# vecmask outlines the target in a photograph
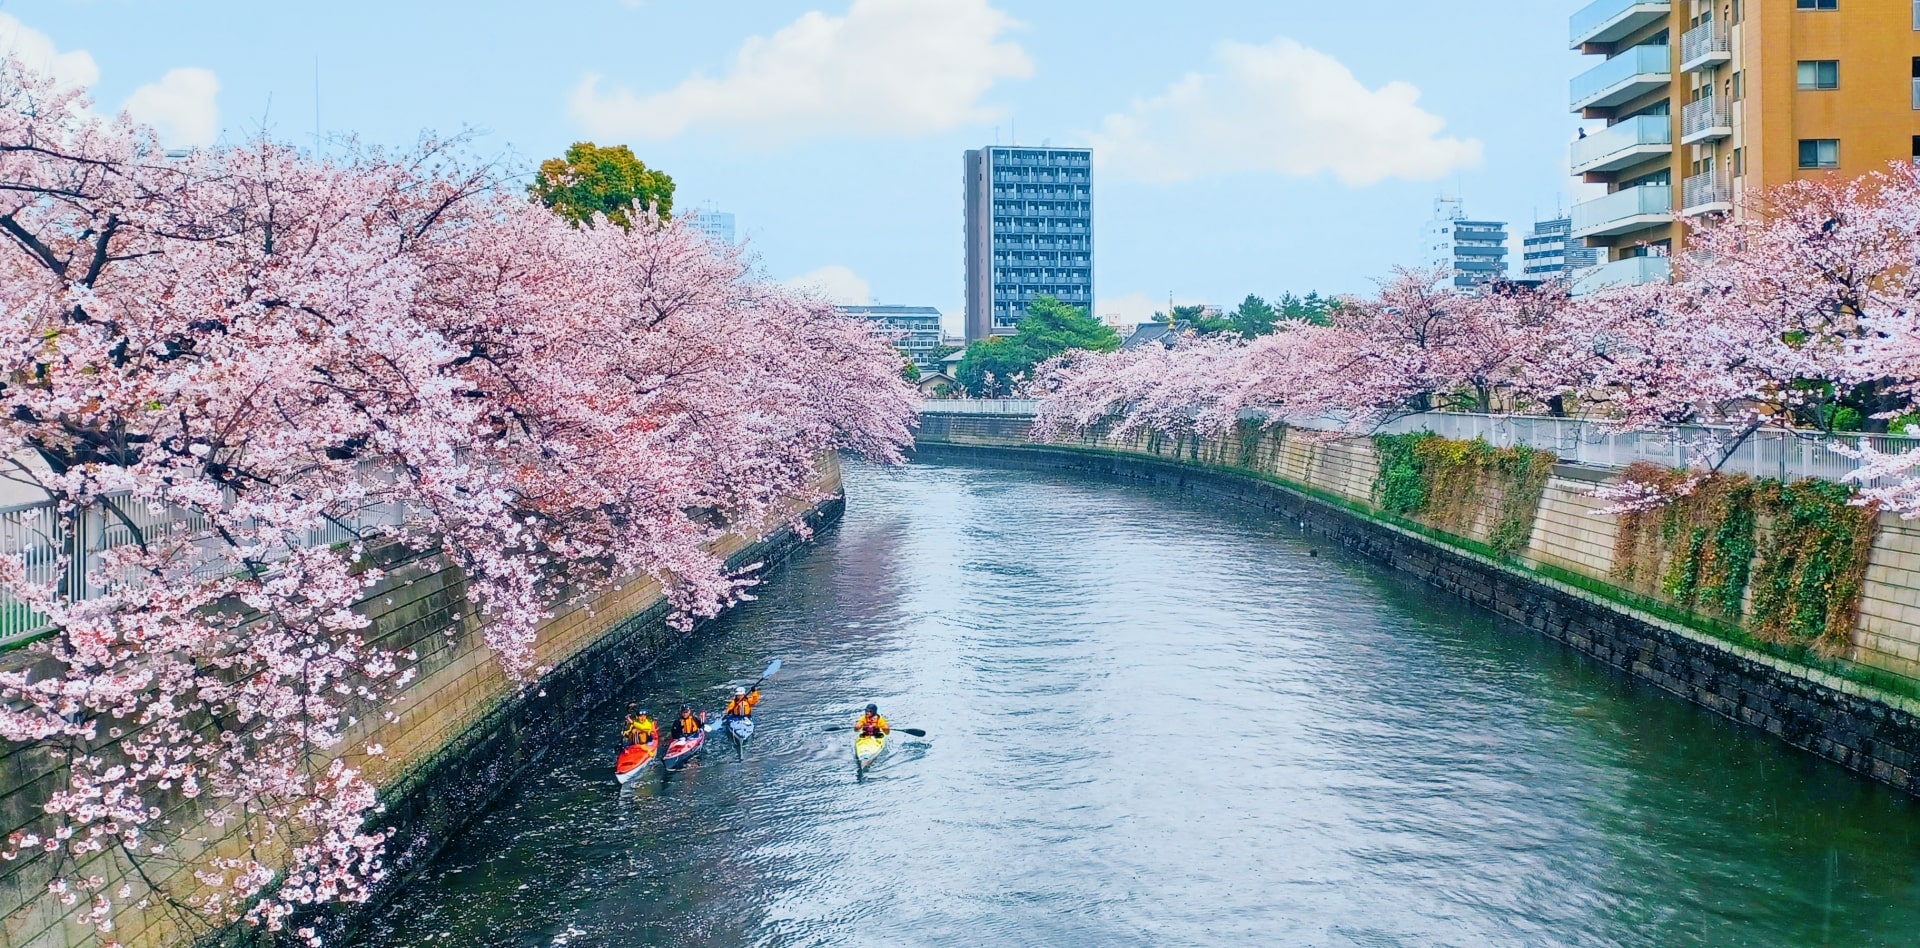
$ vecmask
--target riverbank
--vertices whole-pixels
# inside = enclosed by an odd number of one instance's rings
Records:
[[[417,872],[446,843],[544,755],[555,739],[586,721],[628,679],[667,652],[686,635],[673,627],[657,582],[632,581],[552,617],[539,631],[536,667],[544,670],[536,680],[522,685],[509,679],[484,641],[484,622],[471,612],[460,571],[438,554],[392,551],[383,565],[389,576],[355,607],[373,623],[367,637],[377,645],[416,655],[416,676],[389,707],[367,708],[340,747],[383,746],[382,757],[345,756],[381,788],[382,827],[394,830],[386,855],[387,874],[371,905],[339,909],[307,922],[340,939]],[[190,871],[194,856],[237,846],[236,833],[208,824],[190,801],[178,800],[170,817],[183,826],[169,861],[134,867],[110,849],[83,868],[133,892],[115,919],[114,938],[130,948],[168,948],[198,941],[230,945],[274,943],[274,935],[244,925],[210,934],[177,904],[191,901],[199,887]],[[0,864],[0,943],[13,948],[78,948],[100,944],[99,932],[72,920],[80,906],[62,904],[45,886],[57,867],[38,857]],[[47,795],[62,785],[58,764],[40,750],[8,745],[0,753],[0,834],[32,826]],[[732,567],[777,563],[805,541],[802,533],[782,522],[763,533],[728,534],[714,548]],[[823,502],[796,503],[788,512],[814,530],[838,522],[844,507],[838,459],[827,457],[813,486]]]
[[[1737,639],[1739,631],[1687,624],[1655,597],[1611,584],[1616,526],[1589,491],[1605,474],[1559,464],[1541,484],[1510,555],[1500,556],[1493,545],[1511,506],[1499,490],[1473,500],[1451,531],[1386,513],[1375,505],[1379,464],[1368,441],[1290,438],[1286,431],[1245,432],[1210,440],[1145,436],[1127,441],[1093,436],[1068,444],[1035,445],[1023,416],[923,413],[918,450],[923,456],[1087,473],[1166,484],[1232,498],[1293,522],[1376,562],[1411,575],[1681,698],[1909,794],[1920,795],[1914,770],[1920,750],[1920,702],[1900,690],[1875,686],[1876,674],[1898,684],[1910,666],[1907,653],[1920,628],[1882,614],[1911,602],[1920,574],[1903,568],[1912,538],[1902,528],[1884,529],[1868,571],[1857,644],[1848,660],[1825,662],[1810,654],[1802,661]]]
[[[347,948],[475,946],[1180,945],[1739,945],[1745,948],[1904,944],[1920,922],[1920,809],[1908,798],[1656,691],[1421,582],[1345,552],[1274,514],[1198,492],[1103,477],[924,460],[899,470],[848,464],[846,520],[768,578],[748,602],[628,684],[617,700],[657,708],[692,697],[716,700],[781,657],[746,755],[711,754],[670,777],[617,788],[604,770],[619,722],[605,718],[568,736],[505,798],[459,838]],[[905,737],[864,781],[856,778],[846,726],[868,700],[927,739]]]

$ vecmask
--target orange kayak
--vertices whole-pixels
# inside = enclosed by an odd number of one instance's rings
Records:
[[[619,783],[624,784],[634,779],[656,759],[658,737],[652,742],[629,745],[621,751],[616,761],[615,774]]]

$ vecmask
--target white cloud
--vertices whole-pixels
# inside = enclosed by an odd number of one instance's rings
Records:
[[[1031,76],[1033,64],[1020,45],[1000,38],[1017,23],[986,0],[854,0],[844,17],[812,11],[770,36],[754,36],[743,42],[726,74],[716,79],[698,73],[665,92],[637,93],[626,87],[603,89],[601,75],[587,74],[570,95],[570,112],[595,137],[671,138],[702,124],[762,140],[787,140],[839,134],[874,136],[916,135],[993,121],[1003,113],[979,101],[999,80]]]
[[[1102,166],[1126,178],[1154,182],[1177,182],[1209,174],[1255,172],[1307,178],[1327,171],[1349,186],[1371,185],[1390,178],[1434,180],[1480,163],[1483,145],[1477,140],[1441,136],[1447,120],[1418,107],[1419,89],[1399,80],[1370,90],[1339,60],[1281,36],[1265,46],[1226,42],[1216,49],[1212,71],[1189,73],[1156,98],[1136,100],[1127,112],[1108,115],[1091,139]]]
[[[872,297],[870,284],[848,267],[840,265],[828,265],[802,275],[783,281],[785,286],[820,297],[838,305],[870,305]]]
[[[216,97],[219,85],[213,71],[201,68],[177,68],[168,71],[158,82],[140,86],[121,107],[137,121],[154,126],[163,144],[180,147],[212,145],[219,131]],[[50,37],[5,13],[0,13],[0,55],[13,55],[29,68],[51,76],[61,85],[91,89],[101,77],[98,63],[86,50],[59,51]]]
[[[175,147],[212,146],[219,134],[218,108],[216,100],[219,84],[213,72],[202,68],[177,68],[168,71],[159,82],[145,85],[136,90],[122,107],[137,121],[154,126],[162,142]]]
[[[17,57],[26,67],[50,75],[63,86],[91,87],[98,81],[100,74],[98,66],[91,54],[83,50],[59,52],[49,36],[25,25],[11,15],[0,13],[0,52]]]

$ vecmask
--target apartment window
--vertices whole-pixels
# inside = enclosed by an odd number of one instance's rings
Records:
[[[1839,141],[1835,139],[1804,139],[1799,141],[1799,167],[1803,169],[1816,169],[1837,168],[1839,164]]]
[[[1920,134],[1912,137],[1912,156],[1918,162],[1920,162]]]
[[[1732,176],[1737,178],[1743,176],[1745,171],[1744,152],[1744,147],[1738,147],[1733,150],[1732,157]],[[1916,136],[1916,142],[1920,142],[1920,136]]]
[[[1836,89],[1839,84],[1839,63],[1833,59],[1820,61],[1800,61],[1797,66],[1798,87],[1802,90],[1825,90]]]
[[[1732,0],[1731,7],[1730,24],[1737,25],[1741,22],[1743,11],[1743,4],[1742,0]],[[1916,16],[1920,16],[1920,0],[1915,0],[1916,10]]]
[[[1837,10],[1838,0],[1796,0],[1796,9],[1803,10]]]
[[[1744,71],[1735,71],[1730,78],[1730,101],[1741,101],[1744,97]]]

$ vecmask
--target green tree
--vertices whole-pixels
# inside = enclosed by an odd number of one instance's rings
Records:
[[[957,371],[957,380],[975,397],[1004,397],[1011,394],[1016,383],[1029,375],[1036,364],[1068,351],[1080,349],[1110,353],[1120,347],[1120,339],[1112,328],[1092,318],[1084,309],[1063,303],[1051,296],[1043,296],[1031,302],[1012,335],[977,341],[969,345]]]
[[[1337,300],[1322,297],[1316,292],[1311,292],[1304,297],[1299,297],[1289,293],[1283,294],[1280,300],[1279,315],[1282,320],[1304,322],[1315,325],[1325,325],[1330,324]]]
[[[904,359],[904,364],[902,370],[902,378],[909,383],[916,383],[921,380],[922,374],[918,366],[909,357]]]
[[[1260,296],[1250,294],[1236,309],[1227,320],[1231,325],[1233,332],[1250,339],[1273,332],[1276,328],[1280,313]]]
[[[601,147],[591,142],[578,142],[569,147],[562,158],[544,160],[529,188],[530,196],[576,226],[590,226],[596,214],[629,231],[633,225],[633,211],[646,213],[650,207],[662,220],[670,219],[674,189],[673,179],[662,171],[650,169],[624,145]]]

